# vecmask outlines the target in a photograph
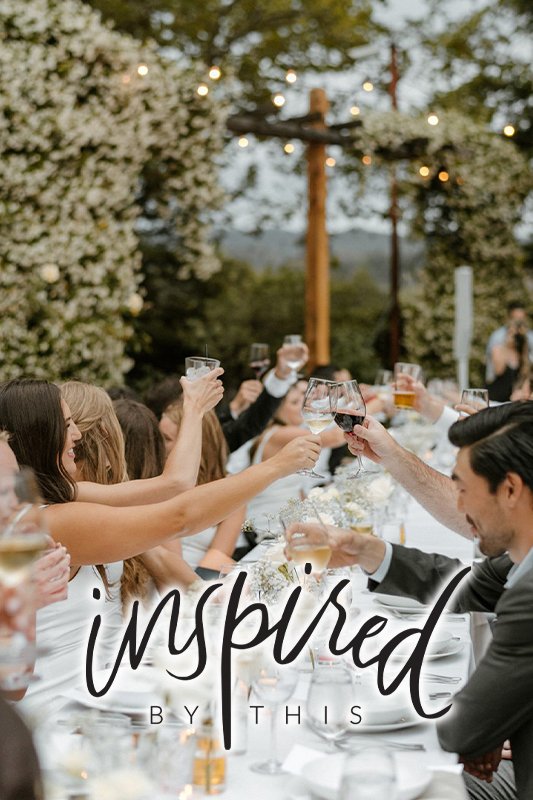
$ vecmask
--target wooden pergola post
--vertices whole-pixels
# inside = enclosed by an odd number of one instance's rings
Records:
[[[328,235],[326,225],[326,205],[327,191],[326,168],[326,144],[310,142],[307,149],[308,175],[308,221],[306,243],[305,325],[305,339],[310,351],[309,367],[330,363],[330,303]],[[313,123],[313,128],[326,130],[325,118],[329,105],[325,91],[321,89],[313,89],[310,94],[310,115],[319,114],[321,119]]]

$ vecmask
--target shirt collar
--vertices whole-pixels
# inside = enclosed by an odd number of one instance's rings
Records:
[[[533,569],[533,548],[531,548],[523,560],[518,564],[514,564],[509,571],[507,576],[507,580],[504,586],[505,589],[512,588],[520,579],[523,575],[531,569]]]

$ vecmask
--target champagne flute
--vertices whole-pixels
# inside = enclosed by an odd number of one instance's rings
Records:
[[[30,582],[33,564],[47,548],[49,543],[48,533],[38,495],[35,479],[30,469],[19,472],[5,472],[0,477],[0,584],[17,595],[23,606],[22,611],[33,612]],[[11,690],[27,687],[30,679],[29,671],[35,660],[35,646],[22,631],[13,630],[8,624],[0,624],[0,685],[2,689]]]
[[[347,669],[341,665],[334,666],[319,666],[314,669],[307,698],[306,711],[311,728],[328,742],[328,752],[335,752],[335,741],[344,735],[349,727],[349,721],[350,709],[353,704],[353,688],[351,676]]]
[[[298,674],[296,670],[273,663],[272,665],[262,667],[259,671],[252,683],[253,689],[258,698],[271,708],[271,733],[270,756],[266,762],[252,764],[250,768],[257,773],[274,775],[283,773],[282,764],[277,757],[277,713],[279,706],[291,697],[297,684]]]
[[[270,365],[270,352],[269,345],[265,343],[253,343],[250,345],[249,366],[255,372],[256,378],[258,381],[264,376]]]
[[[321,379],[311,378],[308,383],[302,406],[302,417],[306,426],[310,429],[313,434],[318,434],[331,424],[333,420],[337,391],[335,383]],[[297,471],[299,474],[317,478],[325,478],[312,469],[302,469]]]
[[[291,377],[294,382],[298,378],[297,370],[302,367],[305,362],[305,350],[301,335],[287,335],[284,337],[285,359],[287,364],[291,370]]]
[[[366,414],[366,405],[358,384],[356,380],[349,381],[337,384],[337,394],[335,407],[334,420],[337,425],[345,432],[352,432],[356,424],[363,425]],[[348,473],[346,477],[351,479],[357,477],[365,471],[362,463],[361,456],[356,456],[358,467],[356,471]]]

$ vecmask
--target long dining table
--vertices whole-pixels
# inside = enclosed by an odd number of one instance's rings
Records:
[[[285,762],[286,773],[279,775],[261,775],[251,770],[252,763],[267,758],[269,743],[269,713],[267,708],[256,723],[252,714],[248,716],[245,751],[238,754],[231,752],[227,753],[227,775],[224,796],[230,800],[242,800],[251,796],[255,800],[269,800],[273,797],[289,800],[306,800],[311,797],[311,788],[305,781],[306,763],[327,756],[324,740],[305,723],[305,703],[311,677],[311,671],[302,671],[294,694],[287,703],[287,724],[280,724],[278,730],[278,753]],[[380,747],[392,741],[392,748],[399,763],[415,759],[418,766],[422,765],[431,771],[431,782],[419,797],[423,800],[465,800],[466,794],[456,756],[442,751],[439,745],[434,721],[417,720],[416,724],[387,733],[365,734],[365,739]],[[426,666],[425,673],[438,676],[433,680],[428,676],[421,682],[424,701],[430,709],[441,708],[438,704],[451,702],[451,695],[464,685],[473,667],[469,615],[445,614],[440,624],[461,644],[445,657],[432,659]],[[460,558],[466,564],[472,563],[473,543],[440,525],[417,502],[410,500],[405,519],[406,544],[427,551],[437,551]],[[389,613],[391,623],[416,625],[420,617],[398,613],[381,605],[378,597],[366,589],[366,578],[356,570],[352,579],[352,603],[357,624],[368,616]],[[37,739],[43,764],[49,776],[57,769],[57,753],[68,740],[69,733],[49,735],[45,727]],[[79,694],[67,693],[58,716],[72,714],[83,709]],[[54,800],[67,800],[77,796],[52,779]],[[182,800],[202,793],[187,786],[174,795]],[[261,557],[265,548],[259,545],[247,558],[253,561]],[[429,694],[443,693],[447,699],[429,700]],[[409,752],[402,749],[403,745],[417,745],[419,749]],[[170,795],[150,794],[151,800],[162,800]],[[354,742],[358,741],[356,732],[351,738]],[[302,719],[297,718],[298,709]]]

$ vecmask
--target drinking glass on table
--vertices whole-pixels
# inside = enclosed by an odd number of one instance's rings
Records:
[[[333,420],[336,403],[337,393],[337,384],[326,380],[311,378],[308,383],[302,406],[302,417],[305,424],[313,434],[318,434],[330,425]],[[325,478],[312,469],[300,469],[298,474],[319,478]]]
[[[477,411],[489,407],[489,397],[487,389],[467,388],[462,391],[461,399],[460,401],[462,405],[469,405]]]
[[[339,800],[397,800],[397,781],[395,764],[393,754],[385,749],[369,746],[348,755],[344,764],[339,796]]]
[[[277,759],[276,733],[277,719],[277,713],[279,706],[291,697],[297,684],[298,674],[296,670],[273,663],[272,665],[264,666],[259,670],[252,682],[252,688],[259,699],[271,708],[271,732],[270,755],[266,762],[252,764],[250,768],[256,772],[273,775],[283,773],[281,762]]]
[[[0,584],[9,591],[15,592],[23,607],[21,611],[29,617],[34,611],[31,590],[31,574],[34,563],[47,548],[49,540],[34,476],[30,469],[19,472],[5,472],[0,477]],[[14,630],[7,624],[0,624],[0,687],[7,690],[27,687],[29,680],[29,670],[33,664],[35,656],[35,645],[24,632]]]
[[[270,365],[270,349],[268,344],[264,343],[253,343],[250,345],[249,366],[255,373],[257,381],[261,379],[267,371]]]
[[[358,424],[363,425],[366,414],[366,405],[356,379],[348,382],[338,383],[337,386],[334,411],[334,421],[344,432],[352,432],[354,427]],[[358,467],[355,471],[347,474],[345,478],[355,478],[365,471],[363,467],[361,457],[357,455],[356,459]]]
[[[283,343],[285,350],[284,356],[287,364],[291,370],[291,376],[294,381],[297,377],[297,371],[302,367],[305,362],[305,347],[301,335],[285,335]]]
[[[397,362],[394,366],[394,379],[395,383],[394,394],[394,403],[397,408],[404,409],[410,409],[414,408],[415,396],[415,392],[402,386],[402,375],[407,375],[411,377],[416,381],[420,379],[421,375],[421,369],[420,365],[402,362]]]
[[[202,377],[220,366],[220,360],[216,359],[199,356],[194,356],[185,358],[185,375],[188,380],[192,381]]]
[[[301,531],[297,529],[291,532],[286,531],[285,536],[287,544],[286,551],[288,556],[296,565],[304,567],[308,562],[311,566],[311,572],[315,577],[320,577],[326,568],[331,557],[331,550],[327,530],[319,523],[310,531]]]
[[[345,667],[338,664],[334,666],[319,666],[314,669],[311,680],[308,694],[306,707],[307,715],[311,728],[328,742],[328,752],[335,752],[335,741],[345,734],[350,724],[350,710],[353,704],[353,688],[351,675]]]

